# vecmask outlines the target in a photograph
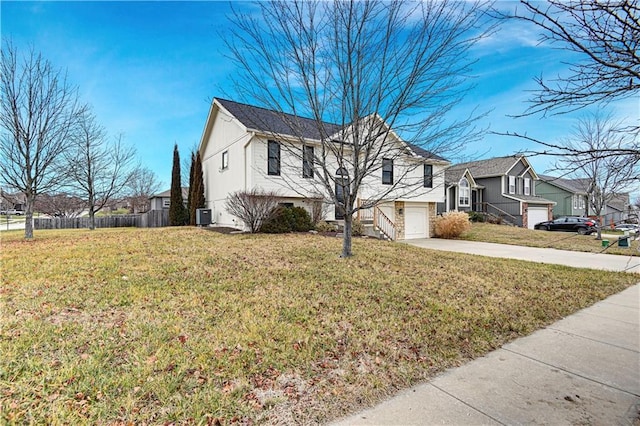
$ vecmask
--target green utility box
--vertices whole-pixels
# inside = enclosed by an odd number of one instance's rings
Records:
[[[602,247],[608,247],[609,245],[609,240],[604,239],[601,241]]]
[[[623,236],[618,239],[618,246],[621,247],[629,248],[630,246],[630,242],[629,244],[630,238],[629,236]]]

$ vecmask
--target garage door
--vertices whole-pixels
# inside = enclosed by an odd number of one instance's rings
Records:
[[[541,222],[548,220],[548,211],[547,207],[531,207],[531,205],[528,209],[528,228],[533,229],[535,224]]]
[[[427,206],[422,206],[418,207],[414,206],[405,206],[405,239],[428,238],[428,223]]]

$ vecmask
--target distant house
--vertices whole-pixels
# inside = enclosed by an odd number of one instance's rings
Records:
[[[536,193],[540,196],[553,201],[556,203],[553,208],[553,217],[566,216],[587,216],[589,213],[588,200],[588,194],[587,190],[589,186],[588,179],[573,179],[563,178],[545,175],[539,175],[539,180],[536,181]]]
[[[631,208],[630,197],[628,193],[617,193],[612,195],[606,204],[603,214],[604,219],[603,223],[604,227],[608,224],[616,224],[625,221],[630,218]]]
[[[149,198],[150,202],[150,210],[158,210],[169,209],[170,205],[171,190],[170,189],[163,192],[154,195]],[[182,194],[183,202],[186,206],[188,199],[189,187],[182,187]]]
[[[327,192],[319,193],[321,174],[313,159],[320,157],[327,140],[351,148],[341,140],[360,124],[350,124],[344,128],[331,123],[322,123],[322,128],[330,134],[323,137],[315,120],[287,114],[280,114],[264,108],[216,98],[212,103],[199,148],[202,159],[205,188],[206,207],[212,210],[213,222],[220,226],[243,227],[242,222],[227,210],[225,203],[229,195],[237,191],[261,190],[277,192],[282,205],[300,207],[312,211],[314,202],[323,204],[322,219],[339,222],[343,219],[341,210],[333,204],[332,198]],[[361,186],[356,201],[361,202],[378,198],[400,179],[402,184],[416,188],[405,196],[388,193],[389,197],[371,208],[361,210],[361,220],[371,220],[375,228],[392,240],[432,237],[437,203],[443,201],[442,189],[444,177],[444,168],[449,165],[448,161],[403,140],[391,131],[385,143],[399,154],[393,159],[381,158],[377,175],[369,175]],[[342,184],[355,174],[352,165],[342,162],[330,151],[323,161],[334,175],[330,179],[336,183],[333,191],[337,198],[342,197]],[[373,115],[366,120],[381,120],[380,116]],[[290,152],[299,148],[299,158]],[[290,183],[296,181],[299,187],[293,189]],[[381,122],[380,126],[386,129],[388,124]]]
[[[1,189],[0,190],[0,209],[4,211],[13,209],[18,210],[25,210],[26,198],[23,192],[10,193]]]
[[[535,184],[539,177],[525,156],[506,156],[458,164],[451,167],[445,171],[445,204],[440,206],[440,211],[461,210],[472,210],[500,217],[507,222],[530,229],[537,223],[551,218],[554,201],[536,195]]]

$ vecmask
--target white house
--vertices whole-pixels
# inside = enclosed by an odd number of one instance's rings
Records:
[[[327,207],[323,213],[325,221],[341,220],[340,214],[333,206],[326,190],[319,192],[322,175],[313,159],[320,158],[321,138],[316,121],[289,115],[284,115],[262,108],[216,98],[212,103],[200,143],[199,150],[202,160],[206,207],[212,209],[212,223],[221,226],[242,227],[241,221],[226,211],[225,202],[229,194],[236,191],[256,189],[277,192],[283,203],[303,207],[311,211],[313,203],[321,198]],[[371,175],[363,182],[357,195],[359,204],[368,200],[383,198],[375,207],[358,212],[362,221],[373,221],[374,226],[393,239],[405,239],[431,237],[433,230],[433,219],[436,215],[436,203],[443,202],[444,169],[449,165],[447,161],[416,146],[404,142],[390,130],[387,144],[396,144],[395,150],[403,155],[382,160],[376,175]],[[332,164],[328,170],[335,170],[334,179],[350,174],[348,169],[339,165],[335,156],[324,157],[324,164]],[[336,134],[341,130],[339,126],[323,122],[323,128]],[[399,179],[403,180],[403,191],[397,190]],[[292,146],[300,151],[296,156],[291,153]],[[349,142],[337,142],[349,150]],[[379,116],[367,119],[379,121]],[[339,196],[340,189],[337,184],[335,189]],[[324,140],[333,140],[329,135]],[[407,192],[407,186],[413,187]]]

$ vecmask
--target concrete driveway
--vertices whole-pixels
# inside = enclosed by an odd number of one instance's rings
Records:
[[[515,259],[542,263],[564,265],[573,267],[614,271],[620,271],[640,273],[640,256],[631,256],[631,247],[629,256],[592,253],[578,252],[545,248],[538,248],[500,244],[469,241],[431,238],[427,239],[405,240],[404,243],[424,248],[430,249],[473,254],[482,256]]]

